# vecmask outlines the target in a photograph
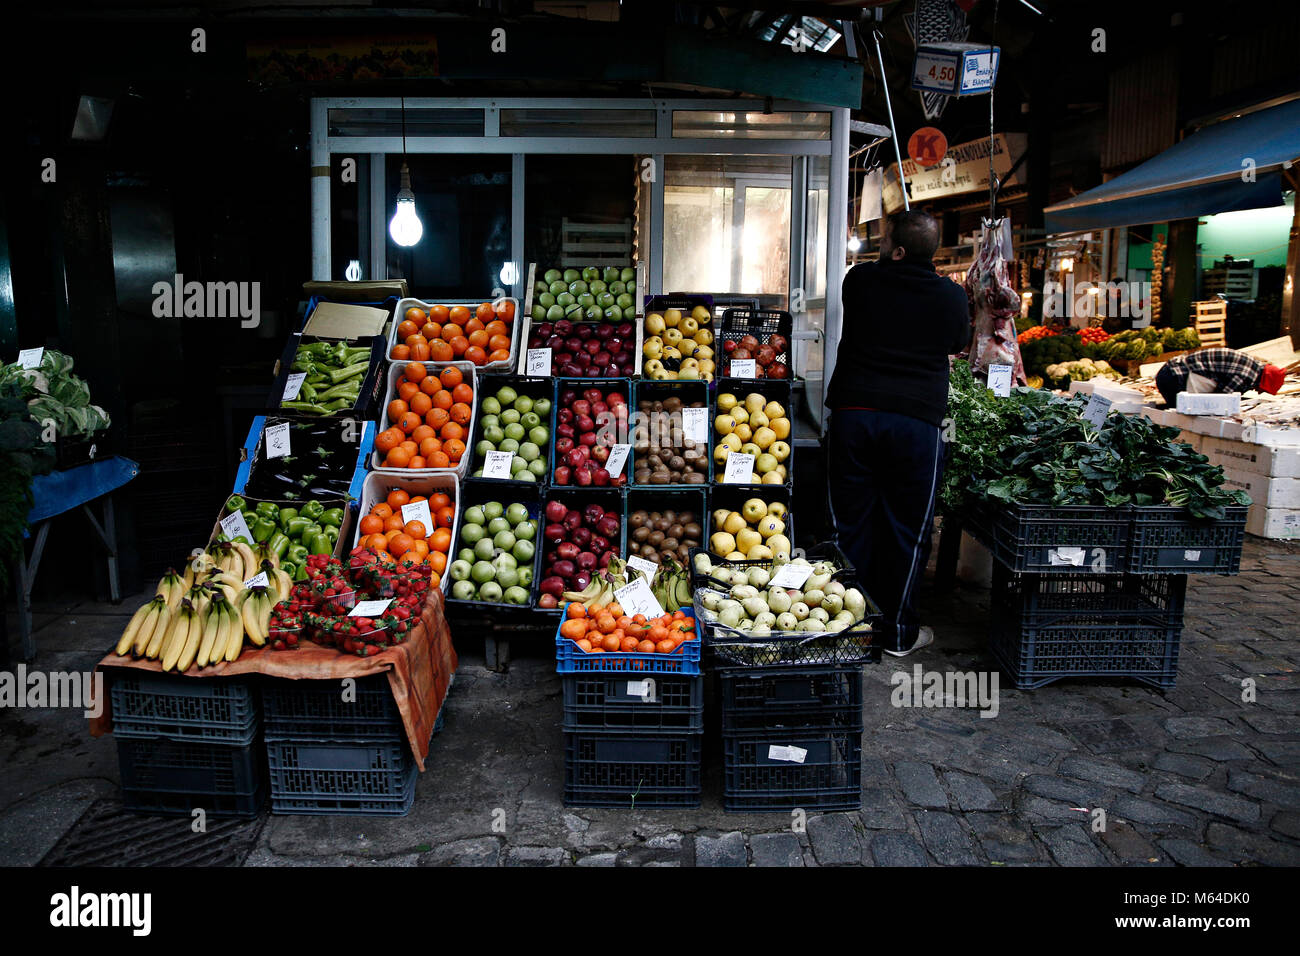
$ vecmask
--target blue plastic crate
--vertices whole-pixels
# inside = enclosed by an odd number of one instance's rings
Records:
[[[685,642],[672,654],[619,652],[587,653],[581,650],[574,641],[561,637],[557,624],[556,635],[557,674],[602,672],[607,673],[649,674],[664,673],[687,675],[699,675],[702,639],[697,633],[696,638]],[[562,606],[561,623],[567,618],[567,604]],[[684,614],[693,618],[693,610],[683,608]]]

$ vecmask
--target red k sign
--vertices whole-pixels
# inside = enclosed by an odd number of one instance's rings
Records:
[[[907,149],[909,157],[922,167],[931,167],[937,165],[943,158],[947,151],[948,145],[945,135],[935,127],[923,127],[914,132],[909,139]]]

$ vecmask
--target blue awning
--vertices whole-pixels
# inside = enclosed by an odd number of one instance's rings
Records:
[[[1046,233],[1057,234],[1176,220],[1223,212],[1276,206],[1282,202],[1282,165],[1300,159],[1300,99],[1208,126],[1144,163],[1106,183],[1044,210]]]

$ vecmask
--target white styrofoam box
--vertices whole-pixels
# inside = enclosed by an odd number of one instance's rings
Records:
[[[1145,402],[1145,394],[1136,389],[1115,383],[1103,378],[1096,378],[1086,381],[1071,381],[1070,393],[1096,394],[1111,401],[1113,410],[1125,414],[1131,414],[1142,410]]]
[[[1300,540],[1300,510],[1282,509],[1265,509],[1253,507],[1248,512],[1246,531],[1251,534],[1267,538]]]
[[[1289,426],[1258,424],[1249,424],[1244,427],[1242,437],[1243,441],[1274,447],[1295,447],[1300,446],[1300,426]]]
[[[1177,397],[1177,410],[1180,414],[1189,415],[1222,417],[1240,414],[1241,393],[1202,393],[1180,392]]]
[[[1275,477],[1300,478],[1300,447],[1272,447],[1222,438],[1208,439],[1201,440],[1199,450],[1210,458],[1211,462],[1235,470]]]
[[[472,316],[480,303],[493,301],[492,296],[474,300],[465,299],[445,300],[438,302],[427,302],[409,297],[400,300],[395,309],[394,318],[389,330],[387,358],[391,362],[405,362],[391,358],[392,349],[397,343],[397,330],[403,320],[408,309],[414,307],[427,311],[436,305],[443,305],[449,308],[459,305],[467,307]],[[517,300],[512,299],[515,303],[515,319],[509,323],[511,339],[510,357],[506,360],[487,363],[479,369],[486,372],[508,373],[514,366],[519,347],[521,319],[522,310]]]
[[[1242,490],[1250,495],[1255,506],[1260,506],[1271,509],[1300,509],[1300,479],[1271,477],[1257,473],[1224,467],[1225,486],[1234,490]]]
[[[1157,423],[1178,428],[1186,432],[1193,432],[1203,436],[1218,437],[1222,435],[1227,420],[1211,416],[1201,416],[1185,414],[1167,408],[1162,410],[1153,410],[1155,414],[1146,413]]]
[[[426,468],[422,469],[396,468],[387,468],[383,466],[384,455],[377,449],[372,452],[370,470],[392,475],[417,476],[452,474],[462,479],[467,476],[473,456],[474,432],[478,417],[477,412],[479,397],[476,367],[472,363],[462,360],[445,363],[423,362],[429,374],[436,374],[446,367],[455,366],[461,370],[463,381],[469,384],[473,391],[470,421],[466,429],[465,445],[466,451],[458,465],[445,469]],[[398,380],[403,377],[406,362],[394,362],[389,364],[386,392],[378,413],[381,432],[390,426],[387,417],[387,407],[397,395]]]
[[[437,492],[443,492],[451,497],[455,510],[451,531],[451,539],[453,546],[458,539],[458,531],[461,511],[460,502],[460,486],[456,475],[446,471],[422,474],[417,477],[390,473],[370,472],[364,480],[359,501],[360,507],[356,521],[353,547],[357,546],[361,540],[360,523],[374,505],[387,498],[388,493],[395,488],[403,488],[411,497],[420,496],[427,498]],[[446,573],[440,576],[440,588],[445,591]],[[448,553],[448,565],[453,557]]]

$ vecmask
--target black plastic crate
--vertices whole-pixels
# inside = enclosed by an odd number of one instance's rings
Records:
[[[191,678],[131,669],[115,669],[109,673],[112,713],[115,735],[126,738],[164,737],[245,744],[255,733],[258,717],[256,690],[247,678]]]
[[[994,558],[1013,572],[1120,574],[1129,570],[1129,551],[1133,511],[1131,507],[1026,505],[1022,504],[993,505],[987,503],[962,516],[969,532],[989,548]]]
[[[308,738],[267,739],[266,743],[273,813],[404,815],[412,806],[418,769],[405,741],[342,741]]]
[[[564,702],[563,731],[573,733],[587,733],[603,731],[645,731],[689,733],[702,731],[704,706],[702,680],[699,675],[683,676],[668,674],[612,674],[587,673],[563,676]]]
[[[259,812],[266,799],[267,783],[261,742],[255,738],[241,744],[152,738],[141,738],[116,735],[124,807],[133,811],[174,815],[187,815],[197,808],[217,817],[253,817]]]
[[[696,555],[707,554],[713,568],[722,566],[731,569],[747,569],[753,567],[761,567],[771,572],[774,563],[769,560],[727,560],[711,553],[705,547],[690,549],[690,568],[693,587],[709,587],[709,576],[696,570]],[[820,561],[830,561],[840,569],[839,573],[848,572],[851,577],[856,577],[855,568],[841,549],[831,542],[825,542],[806,550],[797,548],[793,552],[793,557],[801,557],[814,564]]]
[[[630,483],[633,487],[655,489],[699,489],[707,487],[712,480],[713,470],[712,455],[713,451],[714,417],[708,382],[687,380],[636,380],[633,384],[633,394],[630,400],[633,450]],[[661,402],[670,398],[679,398],[687,407],[699,402],[705,413],[706,425],[706,459],[702,481],[694,483],[682,482],[663,484],[636,481],[637,463],[649,454],[635,451],[638,426],[645,425],[649,437],[668,437],[671,441],[673,433],[681,433],[684,425],[681,411],[674,413],[641,411],[641,403]],[[685,436],[683,432],[681,446],[673,445],[684,450]],[[656,414],[668,417],[656,419]]]
[[[791,488],[793,484],[794,446],[794,411],[792,405],[792,384],[790,379],[743,379],[718,377],[710,409],[710,428],[712,448],[715,452],[720,439],[716,434],[715,422],[718,416],[725,413],[718,406],[718,396],[731,393],[743,404],[745,397],[752,393],[760,394],[769,402],[775,401],[783,407],[791,424],[791,433],[783,441],[790,445],[791,451],[783,463],[787,469],[786,481],[778,485],[725,483],[725,462],[715,462],[713,468],[712,485],[715,491],[721,489],[740,489],[763,493],[768,489]]]
[[[268,678],[262,689],[265,734],[271,738],[293,738],[302,736],[340,740],[397,741],[405,739],[405,732],[386,673],[355,679],[355,700],[345,702],[341,680],[291,680],[280,678]]]
[[[724,790],[723,804],[726,811],[854,810],[862,808],[861,726],[848,728],[794,729],[785,732],[723,733]]]
[[[789,381],[793,376],[793,318],[790,312],[772,309],[730,308],[725,310],[716,340],[717,361],[720,377],[730,377],[729,353],[725,349],[724,342],[737,342],[746,335],[753,335],[760,345],[768,344],[771,337],[778,334],[786,339],[785,349],[777,350],[774,361],[784,364],[788,370],[786,379],[773,381]]]
[[[551,377],[485,374],[477,377],[478,405],[472,433],[476,442],[467,452],[472,458],[466,477],[460,481],[501,487],[501,494],[509,493],[506,489],[523,487],[538,488],[547,483],[553,473],[556,416],[554,381]],[[496,395],[506,385],[515,389],[518,396],[526,396],[535,400],[545,398],[552,405],[542,423],[548,431],[549,438],[540,449],[546,465],[545,471],[533,481],[485,478],[473,474],[483,469],[487,456],[478,454],[477,445],[482,441],[483,429],[482,420],[485,416],[483,400]]]
[[[564,805],[575,807],[611,807],[631,809],[649,807],[699,807],[701,800],[701,773],[702,733],[676,734],[619,733],[565,733],[565,770]]]
[[[1191,517],[1185,509],[1164,506],[1136,506],[1132,509],[1133,517],[1129,571],[1138,574],[1166,572],[1196,573],[1230,575],[1239,572],[1248,510],[1246,506],[1229,506],[1225,518],[1215,521],[1199,520]]]
[[[634,537],[635,531],[630,522],[631,516],[638,511],[657,512],[675,511],[678,515],[690,512],[701,529],[701,545],[707,545],[707,531],[709,519],[708,492],[704,486],[652,486],[629,488],[626,493],[626,504],[627,524],[625,557],[634,554],[645,557],[640,551],[640,547],[649,547],[648,542],[637,542]],[[657,564],[661,563],[661,556],[646,558]],[[679,562],[689,566],[689,551],[688,560]]]
[[[1184,574],[1150,574],[1096,575],[1085,573],[1063,574],[1015,574],[999,564],[993,568],[992,588],[993,602],[1017,614],[1024,626],[1038,627],[1062,624],[1109,624],[1135,622],[1182,628],[1188,577]]]
[[[1149,607],[1150,591],[1146,596],[1128,591],[1097,598],[1096,594],[1066,596],[1043,588],[1043,582],[1033,575],[1013,576],[1006,588],[995,587],[991,609],[990,652],[1017,689],[1033,689],[1063,678],[1107,677],[1132,679],[1163,688],[1175,686],[1181,631],[1181,596],[1186,578],[1168,576],[1170,597],[1163,611]],[[1062,606],[1068,602],[1077,605],[1071,609]]]
[[[747,731],[772,731],[796,728],[825,727],[862,728],[863,676],[859,664],[824,668],[727,670],[718,672],[720,724],[724,732]]]

